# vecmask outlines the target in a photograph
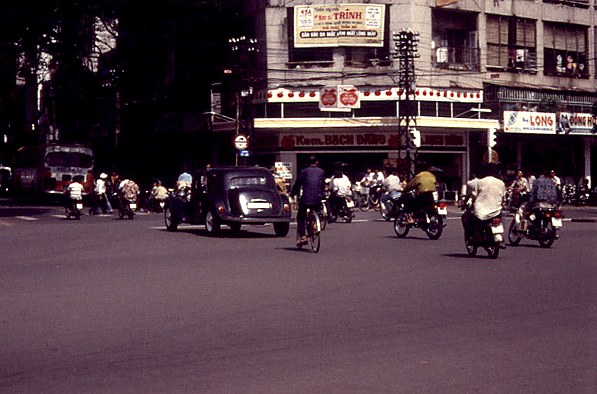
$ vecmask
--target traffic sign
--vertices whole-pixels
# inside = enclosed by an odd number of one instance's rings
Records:
[[[234,140],[234,144],[236,149],[241,150],[246,150],[248,147],[248,139],[246,136],[242,135],[237,135]]]

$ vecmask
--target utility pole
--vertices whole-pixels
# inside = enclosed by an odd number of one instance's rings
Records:
[[[246,137],[248,144],[246,149],[237,150],[236,157],[236,165],[239,165],[239,155],[241,155],[243,164],[247,165],[248,157],[251,151],[251,147],[250,140],[253,134],[254,126],[252,107],[253,88],[252,84],[253,80],[252,70],[254,61],[254,55],[257,51],[257,40],[254,38],[250,38],[242,36],[229,39],[230,49],[232,53],[233,61],[233,75],[235,83],[236,113],[236,128],[235,137],[242,136]]]
[[[409,29],[405,29],[397,33],[393,33],[393,37],[396,52],[393,57],[399,61],[399,86],[404,98],[400,103],[399,112],[399,156],[403,161],[408,169],[408,181],[415,175],[415,164],[418,154],[418,148],[420,145],[420,133],[416,128],[416,83],[414,59],[420,57],[417,50],[419,39],[419,34],[414,32]]]

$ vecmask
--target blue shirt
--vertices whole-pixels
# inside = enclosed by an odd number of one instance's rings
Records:
[[[302,193],[299,202],[305,205],[315,205],[320,204],[323,198],[323,192],[325,184],[325,179],[324,172],[320,167],[310,166],[301,171],[292,189],[292,195],[297,196],[302,188]]]

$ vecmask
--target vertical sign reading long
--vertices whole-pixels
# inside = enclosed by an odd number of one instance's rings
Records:
[[[382,47],[384,36],[385,5],[377,4],[338,4],[334,5],[318,5],[294,6],[294,40],[296,48],[317,47],[359,46]]]

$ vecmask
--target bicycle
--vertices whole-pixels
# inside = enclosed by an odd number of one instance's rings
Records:
[[[307,240],[312,252],[314,253],[318,253],[320,249],[320,245],[321,223],[319,217],[319,213],[315,211],[308,208],[305,217],[305,228]],[[303,245],[296,246],[301,249]]]
[[[382,189],[376,187],[372,188],[367,186],[362,186],[361,189],[360,194],[357,199],[356,204],[361,211],[368,211],[370,208],[376,211],[380,210],[380,190]]]

